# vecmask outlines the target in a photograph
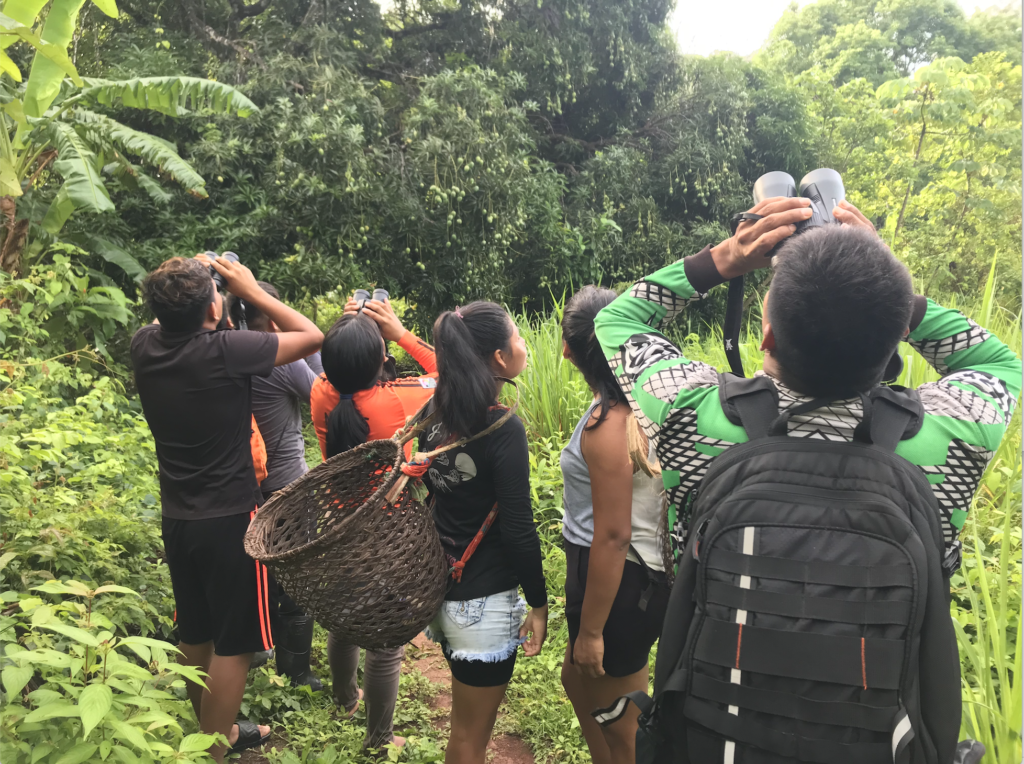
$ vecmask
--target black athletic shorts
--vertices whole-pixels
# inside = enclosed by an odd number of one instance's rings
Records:
[[[181,642],[195,646],[212,640],[216,655],[231,656],[271,649],[273,644],[268,613],[268,574],[266,568],[246,554],[242,543],[253,513],[198,520],[162,519],[162,534],[176,605],[176,621]]]
[[[642,566],[627,559],[624,567],[622,579],[603,632],[604,644],[603,668],[610,677],[624,677],[640,671],[647,664],[651,648],[660,635],[670,593],[664,573],[651,570],[649,579]],[[565,613],[568,625],[570,645],[574,644],[579,633],[587,576],[590,548],[573,544],[563,539],[567,560]],[[640,610],[639,603],[642,595],[650,583],[654,586],[646,610]]]

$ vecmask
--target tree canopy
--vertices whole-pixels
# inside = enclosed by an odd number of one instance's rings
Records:
[[[983,283],[994,247],[1007,274],[1018,260],[1020,177],[1020,50],[1011,10],[990,10],[967,18],[953,0],[824,0],[784,13],[763,49],[748,61],[727,54],[705,58],[680,55],[665,23],[672,5],[664,0],[535,0],[398,2],[384,9],[375,1],[183,0],[172,7],[159,0],[130,0],[114,18],[86,9],[72,43],[72,59],[85,77],[152,83],[154,77],[208,78],[232,87],[255,106],[247,119],[205,108],[179,115],[133,109],[131,98],[99,97],[77,120],[124,127],[121,149],[161,166],[155,180],[131,171],[108,172],[111,206],[69,220],[65,236],[117,282],[118,268],[90,258],[120,250],[148,269],[172,255],[230,248],[294,300],[373,282],[410,299],[424,317],[460,302],[483,297],[536,307],[575,284],[624,282],[725,236],[728,216],[749,206],[751,183],[764,171],[783,168],[797,177],[819,165],[841,170],[853,200],[868,210],[926,289],[970,292]],[[160,138],[177,148],[208,196],[188,195],[192,176],[174,172],[142,134]],[[59,190],[51,184],[36,184],[44,203]],[[185,191],[163,184],[176,176]]]

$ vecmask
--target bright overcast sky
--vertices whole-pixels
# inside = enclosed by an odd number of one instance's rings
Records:
[[[792,0],[677,0],[677,6],[671,19],[670,24],[684,53],[707,55],[717,51],[730,51],[745,57],[759,48]],[[995,3],[990,0],[958,0],[961,6],[969,16],[976,8],[1007,4],[1008,0]],[[799,6],[805,6],[811,0],[795,0]]]

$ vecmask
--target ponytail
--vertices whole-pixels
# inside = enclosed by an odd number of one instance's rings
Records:
[[[490,362],[495,350],[510,351],[513,328],[512,321],[502,308],[491,302],[478,301],[462,308],[442,313],[434,323],[433,333],[438,369],[438,383],[434,398],[434,406],[446,435],[463,437],[471,435],[486,427],[488,411],[496,401],[498,386]]]
[[[327,459],[349,450],[365,442],[369,435],[369,423],[360,413],[353,400],[351,394],[342,394],[339,402],[328,416],[327,423],[326,452]]]
[[[326,454],[328,458],[351,449],[367,440],[369,436],[369,423],[360,413],[353,399],[353,394],[373,387],[380,377],[384,355],[383,343],[377,323],[362,314],[350,314],[340,318],[325,336],[321,353],[321,360],[327,379],[340,395],[341,399],[327,418]]]

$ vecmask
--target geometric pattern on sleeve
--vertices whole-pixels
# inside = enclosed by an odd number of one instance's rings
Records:
[[[1003,424],[1006,413],[981,395],[948,383],[951,377],[947,377],[940,381],[923,385],[919,389],[925,412],[932,415],[947,417],[963,421],[981,424]]]
[[[680,314],[688,303],[702,299],[706,295],[695,293],[691,298],[683,298],[666,288],[652,282],[641,280],[634,285],[629,296],[657,304],[666,311],[665,317],[659,322],[659,326],[671,321]]]
[[[942,375],[946,375],[950,370],[945,363],[945,359],[953,354],[982,343],[990,337],[989,333],[973,321],[967,318],[968,329],[943,339],[923,341],[908,340],[910,345],[930,364]]]
[[[982,475],[993,454],[984,448],[971,445],[959,440],[951,440],[944,464],[932,466],[920,466],[926,475],[942,475],[942,481],[932,485],[932,489],[937,499],[943,514],[942,530],[946,545],[953,543],[959,533],[959,528],[955,527],[952,521],[953,511],[968,511]]]
[[[716,369],[708,364],[697,362],[691,362],[684,364],[676,364],[657,371],[649,376],[642,385],[642,389],[648,394],[657,399],[672,405],[682,390],[695,390],[700,388],[717,387],[718,383],[718,373]]]

